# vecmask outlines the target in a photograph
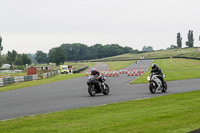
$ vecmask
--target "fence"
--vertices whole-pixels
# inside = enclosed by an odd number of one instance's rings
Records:
[[[14,83],[16,83],[28,81],[37,80],[37,75],[29,75],[27,76],[18,76],[6,78],[0,78],[0,87],[8,85]]]
[[[57,70],[52,72],[43,73],[43,79],[46,78],[50,77],[57,74],[60,74],[60,72],[61,71]]]
[[[29,75],[25,76],[18,76],[6,78],[0,78],[0,87],[8,85],[14,83],[24,82],[29,81],[36,80],[38,79],[38,75]],[[43,76],[43,79],[46,78],[50,77],[57,74],[60,74],[60,70],[54,70],[56,71],[44,73],[42,76]],[[85,67],[75,70],[75,73],[77,73],[89,67]]]

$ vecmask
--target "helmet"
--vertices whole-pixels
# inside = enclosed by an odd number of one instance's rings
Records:
[[[158,66],[154,63],[153,63],[151,67],[152,67],[153,70],[154,68]]]
[[[94,68],[92,68],[91,71],[94,72],[97,70]]]

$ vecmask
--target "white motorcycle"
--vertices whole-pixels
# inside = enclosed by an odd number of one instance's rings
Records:
[[[147,79],[149,82],[149,87],[150,91],[152,94],[156,92],[156,91],[160,91],[165,92],[167,91],[167,84],[164,80],[164,82],[162,86],[162,81],[157,77],[160,76],[154,73],[151,73],[147,78]],[[164,73],[163,75],[163,79],[165,77]]]

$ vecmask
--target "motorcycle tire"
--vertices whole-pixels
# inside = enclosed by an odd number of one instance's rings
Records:
[[[164,83],[163,87],[164,85],[162,92],[166,92],[167,90],[167,83],[165,81]]]
[[[156,91],[156,86],[152,85],[154,84],[152,83],[149,84],[149,89],[152,94],[154,94]]]
[[[104,95],[108,95],[110,90],[109,91],[109,87],[105,82],[105,87],[103,93]]]
[[[88,88],[88,92],[90,95],[90,96],[94,97],[96,95],[96,91],[94,85],[89,85]]]

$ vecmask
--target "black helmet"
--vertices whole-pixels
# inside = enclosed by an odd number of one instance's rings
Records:
[[[153,70],[154,68],[158,66],[154,63],[153,63],[151,67],[152,67]]]

